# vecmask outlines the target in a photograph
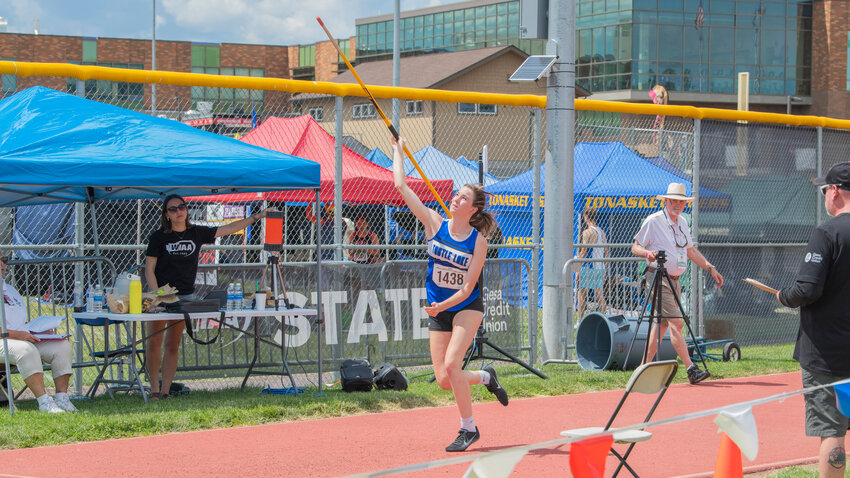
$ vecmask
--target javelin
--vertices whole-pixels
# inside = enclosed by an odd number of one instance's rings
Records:
[[[320,17],[316,17],[318,22],[327,35],[331,42],[345,62],[350,71],[351,71],[361,87],[382,118],[391,133],[397,141],[399,138],[399,134],[391,123],[367,88],[346,56],[339,47],[336,40],[332,36],[324,24]],[[410,159],[422,178],[449,218],[452,218],[451,213],[430,182],[408,149],[404,144],[403,149],[409,159]]]

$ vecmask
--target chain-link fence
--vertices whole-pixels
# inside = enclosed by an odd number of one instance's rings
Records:
[[[783,308],[768,294],[740,284],[743,277],[758,277],[779,288],[791,282],[810,231],[827,217],[809,180],[843,158],[850,133],[839,129],[703,119],[591,110],[579,105],[576,117],[574,228],[576,251],[608,250],[608,257],[629,257],[633,238],[644,218],[662,206],[657,198],[671,181],[693,184],[697,207],[687,211],[695,242],[728,283],[720,290],[694,266],[682,279],[687,310],[703,335],[723,335],[745,345],[792,341],[796,330],[796,314]],[[203,86],[157,85],[156,106],[151,103],[150,84],[28,76],[26,85],[38,84],[177,121],[322,163],[323,243],[326,264],[324,370],[333,370],[341,359],[359,355],[406,365],[428,364],[421,308],[425,250],[422,226],[402,204],[392,185],[390,135],[370,103],[362,98]],[[487,265],[493,277],[488,280],[486,327],[504,344],[532,361],[537,361],[542,250],[532,232],[536,227],[542,236],[543,208],[535,225],[536,187],[544,197],[546,111],[535,106],[435,101],[410,89],[398,103],[399,129],[422,169],[446,200],[465,183],[483,182],[489,193],[489,206],[501,229],[489,242],[499,260]],[[149,200],[0,208],[0,246],[22,259],[99,254],[111,260],[119,272],[143,264],[148,236],[158,228],[159,202]],[[282,263],[284,282],[293,304],[309,306],[315,303],[313,268],[316,234],[310,194],[283,192],[188,198],[192,222],[217,226],[271,206],[285,212]],[[198,285],[204,291],[225,289],[234,279],[243,283],[247,295],[269,283],[263,276],[267,261],[260,224],[203,249]],[[632,264],[608,269],[599,292],[572,279],[576,310],[625,310],[632,305],[640,271]],[[179,378],[224,377],[245,365],[249,346],[226,337],[214,357],[185,342]],[[311,373],[316,367],[315,322],[287,323],[282,337],[292,341],[290,361]],[[55,277],[26,283],[24,294],[32,298],[56,294]],[[601,234],[587,235],[582,213],[592,209]],[[279,364],[272,347],[263,346],[261,363]],[[408,162],[405,167],[412,185],[418,184],[419,172]],[[420,197],[441,212],[428,191],[419,184]],[[379,105],[392,117],[393,101],[379,98]],[[281,337],[274,323],[262,325],[269,334]],[[92,212],[98,221],[97,238],[92,224]]]

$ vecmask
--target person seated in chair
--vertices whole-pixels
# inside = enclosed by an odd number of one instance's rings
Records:
[[[16,365],[19,373],[28,387],[36,397],[40,411],[51,413],[76,412],[76,408],[71,402],[67,393],[72,369],[72,350],[68,340],[42,340],[28,332],[26,324],[28,317],[25,301],[16,289],[3,281],[2,285],[6,323],[8,350],[10,363]],[[42,362],[50,363],[55,387],[55,396],[51,397],[46,391]],[[0,269],[5,278],[7,259],[0,250]],[[0,364],[4,363],[5,357],[4,343],[0,339]]]
[[[360,215],[356,218],[355,227],[350,233],[346,234],[345,240],[345,244],[362,245],[379,245],[379,239],[376,233],[372,230],[367,217],[364,215]],[[380,249],[375,249],[346,249],[346,257],[350,260],[362,264],[372,264],[384,261]]]

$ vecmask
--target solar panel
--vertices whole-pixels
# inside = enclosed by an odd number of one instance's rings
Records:
[[[543,76],[547,74],[557,58],[555,55],[531,55],[523,63],[510,77],[508,81],[534,81],[538,80]]]

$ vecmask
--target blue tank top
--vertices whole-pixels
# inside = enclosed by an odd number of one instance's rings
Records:
[[[460,241],[456,240],[450,235],[448,227],[449,220],[444,220],[436,234],[428,242],[428,271],[426,281],[427,297],[429,304],[446,300],[462,288],[472,259],[478,232],[474,227],[468,237]],[[480,291],[476,282],[474,289],[466,299],[460,303],[446,310],[450,311],[457,311],[462,309],[479,297]]]

